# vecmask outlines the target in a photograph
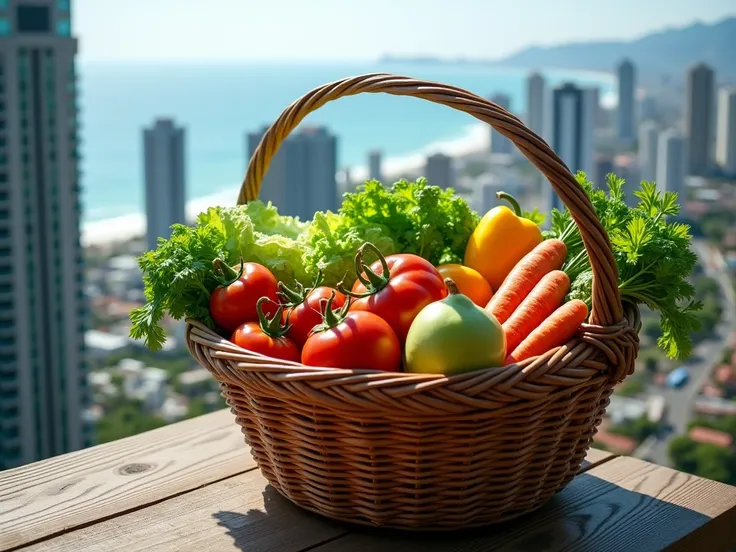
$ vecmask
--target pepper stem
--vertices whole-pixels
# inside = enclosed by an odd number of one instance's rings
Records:
[[[507,201],[511,205],[512,209],[517,216],[522,217],[522,211],[520,205],[516,199],[511,195],[502,191],[496,192],[496,198]]]
[[[273,338],[278,338],[283,336],[288,332],[291,327],[288,313],[284,324],[281,323],[282,318],[283,306],[279,304],[276,312],[270,320],[263,311],[262,307],[263,303],[267,301],[276,304],[278,304],[269,298],[264,296],[259,299],[256,305],[257,314],[258,314],[260,327],[263,333]]]
[[[450,278],[446,278],[445,277],[444,282],[448,290],[448,295],[456,295],[460,294],[459,290],[455,282]]]
[[[358,298],[370,296],[380,291],[387,286],[390,280],[390,271],[386,259],[378,248],[373,244],[369,242],[365,242],[356,252],[355,261],[355,268],[357,277],[366,288],[366,292],[358,294],[344,288],[341,281],[337,286],[338,291],[350,297]],[[377,256],[382,268],[382,274],[377,274],[364,260],[366,250],[370,250]]]
[[[244,263],[241,256],[239,270],[237,271],[221,259],[217,258],[213,260],[213,271],[216,277],[223,286],[226,287],[233,283],[241,277],[244,271]]]

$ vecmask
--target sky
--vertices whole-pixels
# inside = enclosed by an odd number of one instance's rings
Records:
[[[384,54],[458,56],[498,58],[530,45],[549,45],[584,40],[630,39],[671,26],[684,26],[697,20],[708,23],[736,14],[736,0],[342,0],[73,0],[73,29],[80,42],[79,55],[85,61],[310,60],[354,60],[375,59]]]

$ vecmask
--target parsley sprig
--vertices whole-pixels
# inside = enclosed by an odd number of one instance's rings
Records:
[[[622,301],[643,305],[659,314],[663,333],[657,343],[671,359],[686,359],[692,352],[691,334],[700,328],[697,312],[703,305],[694,299],[695,289],[688,280],[697,262],[697,256],[690,250],[691,238],[688,225],[667,219],[677,215],[680,209],[675,192],[659,192],[654,183],[644,181],[634,195],[640,200],[633,209],[627,205],[623,188],[626,181],[612,174],[607,177],[608,192],[594,187],[583,172],[579,172],[575,177],[588,195],[610,239],[619,274],[619,288]],[[583,299],[590,307],[592,292],[592,273],[588,256],[584,249],[579,230],[572,220],[568,210],[561,211],[554,209],[551,214],[551,230],[547,232],[547,236],[562,239],[568,247],[568,258],[563,268],[571,280],[570,298]]]

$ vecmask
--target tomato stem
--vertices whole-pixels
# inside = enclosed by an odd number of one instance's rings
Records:
[[[387,286],[390,280],[390,271],[386,259],[377,247],[373,244],[369,242],[365,242],[356,252],[355,261],[355,266],[357,277],[366,289],[366,293],[354,293],[344,288],[341,281],[337,286],[338,291],[350,297],[358,298],[370,296],[380,291]],[[377,274],[364,260],[366,250],[370,250],[377,256],[382,268],[382,274]]]
[[[452,279],[448,277],[449,278],[444,278],[444,282],[446,286],[448,291],[448,295],[456,295],[460,294],[459,290],[456,284]]]
[[[507,201],[511,206],[516,216],[521,217],[522,213],[521,207],[517,200],[511,195],[503,191],[496,192],[496,196],[498,199]]]
[[[282,282],[278,282],[278,295],[283,299],[282,304],[286,307],[294,307],[304,302],[312,291],[321,285],[324,277],[321,268],[313,282],[311,287],[305,288],[300,282],[296,282],[295,289],[292,289]]]
[[[214,259],[213,264],[213,271],[217,280],[218,280],[223,287],[226,287],[238,280],[242,275],[244,271],[244,263],[241,256],[239,270],[237,271],[224,261],[218,258]]]
[[[336,292],[333,290],[330,297],[327,299],[322,299],[320,302],[324,312],[322,316],[324,320],[322,324],[314,328],[314,330],[321,331],[334,327],[343,321],[349,309],[351,303],[351,299],[348,295],[346,302],[340,310],[336,312],[332,307],[333,302],[336,296]]]
[[[263,332],[270,337],[277,338],[284,336],[288,332],[291,327],[289,323],[289,316],[287,313],[286,322],[282,325],[281,321],[282,319],[283,305],[278,304],[277,311],[271,319],[267,317],[262,308],[263,303],[267,301],[276,304],[274,301],[269,298],[264,296],[259,299],[256,305],[256,308],[259,319],[259,324]]]

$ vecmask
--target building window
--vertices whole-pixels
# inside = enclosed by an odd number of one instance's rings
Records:
[[[56,31],[58,35],[65,36],[71,36],[71,28],[69,20],[59,20],[56,24]]]
[[[8,19],[3,17],[4,18],[0,18],[0,35],[5,36],[9,35],[11,32],[11,27],[10,23]],[[0,0],[1,3],[3,1],[1,0]]]
[[[16,20],[19,32],[24,33],[48,33],[50,30],[50,15],[48,6],[23,5],[17,7],[16,16]]]

